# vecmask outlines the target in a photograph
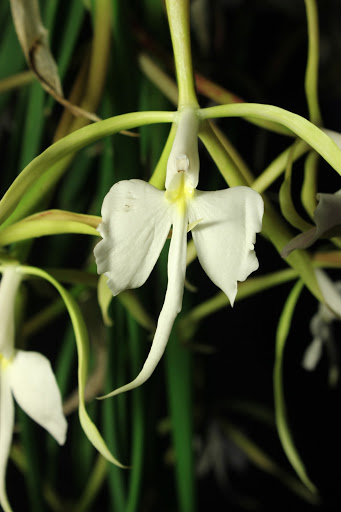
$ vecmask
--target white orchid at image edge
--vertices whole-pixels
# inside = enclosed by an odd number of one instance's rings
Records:
[[[63,413],[61,395],[49,361],[46,357],[39,353],[31,351],[16,350],[14,346],[15,336],[15,303],[18,290],[23,276],[13,264],[2,269],[3,274],[0,284],[0,314],[1,318],[0,325],[0,503],[5,512],[9,512],[12,510],[7,498],[5,481],[7,464],[12,438],[14,423],[14,398],[20,407],[35,421],[49,432],[61,446],[65,443],[67,427],[67,423]]]
[[[302,365],[306,370],[311,371],[315,369],[322,356],[323,346],[326,350],[329,357],[329,374],[328,378],[330,386],[336,386],[339,376],[339,367],[336,355],[337,345],[333,336],[332,323],[341,320],[341,282],[336,282],[332,281],[326,272],[321,269],[315,269],[315,274],[323,296],[325,303],[319,303],[317,312],[312,317],[310,323],[310,330],[313,338],[303,355]]]
[[[232,306],[237,292],[237,281],[244,281],[259,265],[254,250],[256,233],[260,232],[264,207],[262,197],[249,187],[240,186],[218,191],[201,191],[196,189],[199,178],[198,133],[200,118],[197,110],[188,108],[178,112],[177,130],[168,161],[164,192],[141,180],[125,180],[115,184],[104,199],[102,207],[102,223],[97,227],[103,239],[97,245],[94,250],[98,273],[108,277],[107,283],[114,296],[124,290],[140,287],[148,278],[160,254],[172,226],[172,231],[168,259],[168,283],[164,303],[160,313],[151,349],[140,373],[133,381],[106,395],[108,397],[134,388],[144,383],[152,374],[164,352],[175,320],[182,307],[186,268],[187,232],[191,230],[199,261],[208,276],[227,296]]]

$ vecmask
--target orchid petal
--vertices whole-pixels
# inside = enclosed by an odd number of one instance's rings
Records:
[[[316,226],[298,235],[289,242],[282,250],[281,254],[285,259],[294,249],[305,249],[311,246],[317,240],[329,234],[328,231],[341,226],[341,189],[334,194],[322,193],[317,194],[318,204],[314,213],[314,219]]]
[[[323,341],[319,338],[314,338],[313,340],[307,348],[304,353],[302,361],[302,365],[305,370],[310,371],[314,370],[316,368],[317,364],[321,358],[322,354],[322,347]]]
[[[211,192],[196,191],[195,196],[189,203],[189,222],[191,223],[198,219],[203,219],[192,231],[193,240],[197,250],[199,262],[209,277],[227,295],[232,306],[237,292],[237,281],[244,281],[250,273],[256,270],[259,265],[254,250],[256,233],[260,231],[263,212],[263,202],[261,196],[250,188],[237,186],[226,190]]]
[[[96,260],[98,273],[104,274],[109,278],[107,283],[113,294],[117,296],[122,290],[140,287],[147,280],[159,256],[168,234],[171,225],[170,210],[162,192],[142,180],[127,180],[116,183],[105,197],[102,208],[102,216],[103,222],[97,227],[103,239],[96,246],[94,252]]]
[[[142,369],[138,376],[131,382],[100,398],[107,398],[135,388],[144,383],[152,374],[163,354],[167,344],[177,314],[181,311],[186,269],[187,231],[187,220],[186,216],[176,213],[173,222],[173,231],[169,249],[168,262],[168,284],[164,303],[160,313],[151,349],[149,353]]]
[[[17,351],[14,359],[9,369],[12,392],[19,406],[35,421],[49,432],[56,440],[60,445],[64,444],[66,437],[67,423],[63,413],[61,395],[55,377],[48,359],[41,354],[36,352]]]
[[[6,469],[12,438],[14,419],[14,404],[11,392],[8,374],[8,368],[0,367],[0,504],[5,512],[13,512],[7,498],[5,477],[6,479]]]
[[[319,269],[315,269],[316,278],[326,304],[334,314],[335,314],[337,318],[341,319],[341,296],[337,288],[333,282],[323,270]],[[330,316],[330,321],[332,318]]]

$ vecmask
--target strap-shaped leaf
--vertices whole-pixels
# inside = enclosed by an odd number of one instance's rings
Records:
[[[88,337],[86,327],[81,313],[77,303],[68,291],[56,280],[48,273],[38,268],[27,266],[21,266],[20,271],[25,274],[37,276],[50,282],[56,288],[64,302],[70,316],[75,335],[78,355],[78,376],[79,398],[79,415],[81,424],[84,431],[90,441],[101,454],[110,462],[122,468],[126,467],[119,462],[111,453],[95,424],[93,422],[86,411],[84,394],[87,376],[89,348]]]
[[[289,332],[295,307],[304,284],[302,281],[298,281],[293,288],[288,297],[281,315],[278,326],[276,340],[276,352],[273,378],[274,380],[274,390],[275,412],[276,421],[279,437],[283,448],[291,464],[302,481],[313,493],[317,492],[316,488],[307,475],[306,470],[295,445],[288,421],[283,386],[283,357],[285,346]]]

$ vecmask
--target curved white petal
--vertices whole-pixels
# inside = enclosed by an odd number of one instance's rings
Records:
[[[6,491],[6,469],[12,438],[14,419],[14,406],[8,375],[8,367],[3,370],[0,365],[0,502],[1,506],[5,512],[13,512],[9,504]]]
[[[1,316],[0,329],[0,352],[7,358],[11,357],[14,347],[14,328],[15,300],[17,292],[22,276],[20,273],[18,273],[15,266],[9,266],[4,269],[0,284],[0,312]]]
[[[167,344],[177,314],[181,311],[186,269],[187,233],[187,217],[176,213],[173,224],[173,231],[169,249],[168,262],[168,284],[164,303],[160,313],[151,349],[140,373],[133,381],[100,398],[106,398],[136,388],[145,382],[152,374],[163,354]]]
[[[49,432],[56,440],[60,445],[64,444],[66,437],[67,423],[63,413],[61,395],[55,377],[48,359],[41,354],[36,352],[17,351],[14,359],[9,369],[11,388],[16,401],[23,410],[35,421]]]
[[[302,363],[303,368],[309,371],[311,371],[315,369],[318,363],[321,358],[322,352],[322,347],[323,341],[319,338],[314,338],[310,344],[305,351],[303,356]]]
[[[341,296],[339,291],[337,287],[329,277],[323,270],[319,269],[315,269],[315,273],[320,289],[328,307],[330,308],[337,318],[341,319]],[[329,317],[327,312],[323,312],[329,321],[333,319],[333,317]]]
[[[316,226],[305,232],[301,233],[295,237],[282,249],[281,254],[285,259],[294,249],[305,249],[309,247],[319,239],[327,236],[331,236],[331,231],[334,228],[339,228],[341,224],[341,190],[336,191],[338,192],[332,194],[328,193],[321,193],[317,194],[318,203],[314,213],[314,219]]]
[[[214,283],[225,292],[233,306],[237,290],[237,281],[244,281],[250,273],[256,270],[259,265],[254,250],[254,245],[256,237],[256,233],[260,231],[263,213],[263,200],[258,193],[247,187],[234,187],[229,189],[212,192],[196,191],[193,200],[189,202],[189,223],[194,222],[199,219],[203,219],[192,231],[193,240],[196,247],[200,263],[207,274]]]
[[[325,193],[321,193],[317,194],[318,204],[315,210],[314,214],[314,218],[316,225],[316,239],[321,237],[329,230],[336,226],[341,225],[341,190],[339,190],[333,194]]]
[[[171,224],[170,209],[163,192],[141,180],[127,180],[116,183],[105,197],[102,208],[102,223],[97,227],[103,238],[96,246],[94,252],[96,259],[98,274],[104,274],[109,278],[107,284],[115,296],[125,289],[137,288],[142,285],[148,278],[158,258],[167,237]]]

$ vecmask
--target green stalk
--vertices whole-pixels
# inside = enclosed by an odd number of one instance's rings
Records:
[[[264,192],[279,177],[283,174],[286,168],[288,162],[289,156],[292,152],[292,160],[293,162],[297,160],[304,154],[309,150],[309,145],[302,140],[296,141],[271,162],[271,164],[254,180],[251,185],[254,190],[260,193]]]
[[[189,6],[189,0],[166,0],[166,6],[173,48],[179,93],[179,104],[178,108],[189,107],[198,108],[198,104],[195,92],[192,65],[190,31]]]
[[[319,106],[318,95],[318,76],[319,54],[319,36],[318,13],[316,0],[305,0],[308,30],[308,55],[305,79],[305,90],[307,102],[308,103],[309,115],[311,122],[318,125],[322,125],[322,120]]]
[[[306,119],[298,115],[281,108],[271,105],[252,103],[238,104],[211,107],[199,110],[201,119],[228,117],[242,117],[253,116],[257,118],[270,120],[282,124],[288,128],[298,136],[304,140],[314,149],[341,175],[341,151],[332,139],[317,127]]]

